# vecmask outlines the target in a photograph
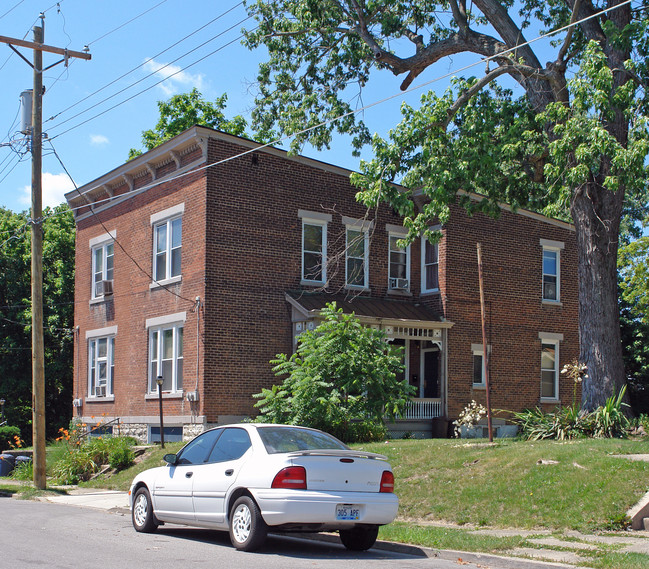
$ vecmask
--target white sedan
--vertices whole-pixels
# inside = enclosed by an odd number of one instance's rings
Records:
[[[239,550],[252,551],[262,546],[269,531],[284,532],[339,531],[342,543],[350,550],[367,550],[375,544],[379,526],[392,522],[397,515],[398,499],[394,493],[394,478],[390,466],[383,455],[351,449],[330,435],[318,430],[294,426],[258,424],[238,424],[214,428],[199,435],[175,454],[164,455],[167,465],[147,470],[134,479],[128,494],[133,525],[137,532],[151,532],[166,522],[229,531],[232,544]]]

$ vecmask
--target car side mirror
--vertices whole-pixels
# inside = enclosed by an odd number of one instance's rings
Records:
[[[163,460],[167,463],[172,466],[174,466],[178,464],[178,459],[176,454],[168,454],[164,455]]]

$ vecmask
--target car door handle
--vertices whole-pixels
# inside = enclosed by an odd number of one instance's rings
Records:
[[[225,475],[228,476],[232,476],[234,472],[234,470],[233,469],[229,469],[225,471]]]
[[[185,475],[186,478],[191,478],[193,476],[193,472],[187,472]]]

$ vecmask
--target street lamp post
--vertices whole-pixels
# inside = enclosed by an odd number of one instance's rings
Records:
[[[158,386],[159,404],[160,429],[161,448],[163,449],[165,448],[164,437],[163,408],[162,389],[163,381],[163,377],[158,375],[156,382]]]

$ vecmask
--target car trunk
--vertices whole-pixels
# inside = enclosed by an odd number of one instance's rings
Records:
[[[343,450],[327,450],[325,451],[303,451],[290,453],[289,457],[293,465],[305,467],[307,474],[307,490],[339,492],[379,492],[381,479],[383,471],[390,469],[388,464],[381,455]]]

